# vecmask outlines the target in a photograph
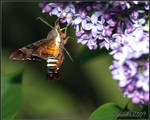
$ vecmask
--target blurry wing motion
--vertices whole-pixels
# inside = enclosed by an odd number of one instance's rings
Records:
[[[36,60],[45,59],[45,61],[48,57],[52,57],[54,56],[55,58],[54,54],[50,54],[52,53],[48,51],[48,47],[50,46],[54,46],[53,40],[41,39],[43,40],[40,40],[36,42],[21,48],[18,50],[12,53],[9,58],[11,59],[18,60]]]

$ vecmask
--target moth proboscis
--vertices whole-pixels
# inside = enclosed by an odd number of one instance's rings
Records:
[[[71,60],[72,60],[71,56],[70,56],[68,51],[66,50],[64,46],[67,42],[69,38],[69,36],[67,36],[67,29],[69,25],[68,23],[67,26],[61,29],[59,23],[59,18],[57,19],[55,23],[55,27],[53,27],[40,17],[36,18],[40,20],[47,25],[53,29],[48,33],[47,37],[43,39],[26,46],[19,49],[11,54],[9,58],[11,59],[18,60],[42,60],[42,59],[47,61],[47,79],[50,80],[56,80],[60,79],[60,75],[58,72],[58,71],[60,67],[63,62],[64,58],[64,50],[68,54]]]

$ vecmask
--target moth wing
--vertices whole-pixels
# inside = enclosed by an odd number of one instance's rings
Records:
[[[36,42],[33,43],[21,48],[18,50],[12,53],[9,58],[11,59],[18,60],[28,60],[26,59],[31,60],[38,60],[42,59],[37,56],[33,56],[32,53],[36,50],[37,50],[40,45],[48,41],[47,39],[43,39],[41,40],[40,40]]]
[[[32,56],[35,56],[40,58],[46,60],[49,58],[53,58],[51,57],[56,58],[57,57],[59,52],[59,48],[56,44],[54,40],[53,38],[53,40],[49,40],[40,45],[37,49],[33,51]]]

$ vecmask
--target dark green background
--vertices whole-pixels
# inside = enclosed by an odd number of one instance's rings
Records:
[[[41,8],[39,8],[37,2],[12,2],[4,2],[2,6],[2,58],[2,74],[12,73],[20,69],[24,69],[23,80],[22,87],[23,85],[23,96],[22,107],[18,112],[16,118],[58,118],[65,119],[70,118],[83,119],[87,119],[92,112],[98,107],[103,104],[109,102],[113,102],[117,104],[122,107],[129,101],[127,98],[124,98],[122,93],[118,87],[117,81],[113,80],[111,73],[108,68],[112,63],[112,59],[110,55],[104,49],[95,51],[88,50],[87,47],[77,43],[77,39],[70,39],[67,44],[66,48],[74,59],[73,63],[66,54],[65,59],[60,71],[62,76],[60,81],[45,81],[46,69],[46,61],[39,62],[27,61],[14,61],[9,59],[9,55],[16,50],[26,45],[46,37],[48,33],[51,29],[41,22],[35,19],[40,16],[53,26],[57,17],[53,17],[49,16],[48,13],[43,14]],[[68,31],[68,35],[74,38],[74,30],[70,27]],[[64,24],[61,25],[64,26]]]

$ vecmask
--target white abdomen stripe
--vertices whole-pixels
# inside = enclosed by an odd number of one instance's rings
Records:
[[[57,59],[53,58],[49,58],[47,61],[47,67],[53,67],[57,66],[56,62],[59,61]]]
[[[55,59],[48,59],[47,62],[57,62],[59,60]]]
[[[56,66],[56,64],[47,64],[47,67],[51,67]]]

